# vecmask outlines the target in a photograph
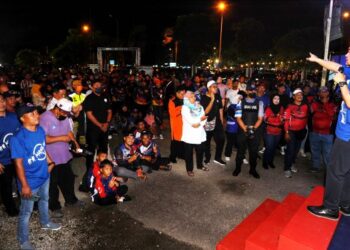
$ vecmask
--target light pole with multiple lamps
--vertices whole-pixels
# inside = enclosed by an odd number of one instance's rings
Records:
[[[218,51],[218,57],[219,65],[221,64],[222,60],[222,42],[223,24],[223,19],[224,13],[227,7],[227,4],[224,2],[220,2],[217,4],[217,8],[221,15],[220,26],[219,46]]]

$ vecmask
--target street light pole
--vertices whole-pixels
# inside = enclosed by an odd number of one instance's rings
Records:
[[[218,53],[219,64],[221,64],[221,57],[222,45],[222,41],[223,25],[223,10],[221,13],[220,29],[219,45],[219,55]]]
[[[333,10],[334,0],[330,0],[328,17],[327,18],[327,25],[325,41],[324,56],[323,60],[328,60],[330,39],[331,30],[331,26],[332,20]],[[321,86],[325,86],[326,82],[327,74],[327,69],[323,67],[322,74]]]

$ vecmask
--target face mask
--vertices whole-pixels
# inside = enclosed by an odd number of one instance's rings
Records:
[[[61,115],[58,117],[58,120],[62,121],[66,119],[68,117]]]
[[[102,93],[102,88],[96,88],[95,91],[95,93],[100,94]]]

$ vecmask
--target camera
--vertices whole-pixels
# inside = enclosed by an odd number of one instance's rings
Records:
[[[249,139],[253,139],[255,136],[255,130],[253,126],[248,126],[248,129],[246,135]]]
[[[79,156],[83,156],[85,157],[94,155],[92,154],[94,153],[90,151],[85,148],[81,148],[77,149],[74,143],[70,143],[70,151],[74,154]]]

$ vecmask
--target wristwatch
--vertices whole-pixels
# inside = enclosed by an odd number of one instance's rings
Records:
[[[346,84],[347,86],[347,82],[345,81],[341,81],[343,82],[339,82],[338,85],[341,87],[345,86]]]

